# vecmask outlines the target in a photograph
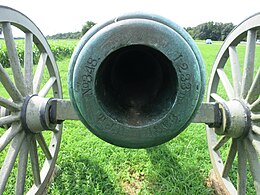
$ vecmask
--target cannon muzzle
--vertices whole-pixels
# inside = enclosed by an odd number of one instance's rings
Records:
[[[204,65],[199,51],[190,36],[180,27],[174,23],[160,16],[137,13],[119,17],[96,26],[86,33],[75,50],[70,63],[69,74],[69,93],[75,109],[81,120],[89,130],[102,139],[115,145],[132,148],[145,148],[161,144],[173,138],[185,129],[190,123],[202,101],[205,87],[205,75]]]

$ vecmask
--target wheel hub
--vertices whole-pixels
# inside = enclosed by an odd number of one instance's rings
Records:
[[[37,133],[38,133],[44,130],[52,130],[55,128],[56,124],[51,123],[50,116],[49,114],[51,109],[51,105],[50,102],[51,98],[44,98],[37,95],[33,95],[31,96],[27,96],[23,104],[21,112],[21,119],[23,128],[28,132]]]
[[[246,104],[246,103],[241,100],[234,99],[234,100],[229,101],[224,103],[224,102],[219,103],[219,108],[221,112],[222,116],[222,124],[219,128],[215,128],[215,132],[219,135],[225,135],[229,136],[233,138],[237,138],[246,135],[251,127],[251,120],[250,111]]]

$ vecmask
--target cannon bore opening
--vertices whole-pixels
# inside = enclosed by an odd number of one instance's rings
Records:
[[[150,47],[142,45],[134,45],[123,47],[109,54],[101,64],[96,76],[96,95],[99,103],[104,111],[108,115],[118,122],[132,126],[142,126],[154,123],[166,115],[173,105],[176,97],[178,82],[176,72],[171,62],[162,52]]]

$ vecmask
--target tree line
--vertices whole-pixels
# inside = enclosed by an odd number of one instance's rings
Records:
[[[213,39],[211,40],[218,41],[223,41],[232,30],[235,26],[233,23],[222,23],[210,21],[211,22],[204,23],[199,25],[195,27],[189,27],[184,29],[191,35],[193,39],[198,40]]]
[[[222,23],[210,21],[199,25],[195,27],[188,27],[184,29],[191,35],[193,39],[198,40],[213,39],[211,40],[218,41],[223,41],[235,26],[233,23]],[[91,21],[87,21],[83,26],[81,30],[81,31],[76,32],[60,33],[54,35],[48,36],[47,35],[47,39],[79,39],[91,28],[95,25],[95,23]],[[2,29],[0,27],[0,34],[2,33]]]
[[[211,21],[211,22],[204,23],[199,25],[195,27],[189,27],[184,29],[191,35],[193,39],[198,40],[213,39],[211,40],[218,41],[223,41],[235,26],[231,23],[223,23],[215,22]],[[47,36],[48,39],[79,39],[91,28],[95,25],[95,23],[91,21],[87,21],[83,26],[81,31],[78,32],[60,33],[51,36]]]
[[[48,39],[80,39],[89,29],[93,27],[96,23],[95,23],[91,21],[87,21],[83,26],[81,30],[81,31],[76,32],[60,33],[53,35],[45,37]]]

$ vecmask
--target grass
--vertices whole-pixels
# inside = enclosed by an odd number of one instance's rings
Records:
[[[103,142],[90,133],[78,122],[66,122],[64,129],[62,145],[57,165],[61,168],[58,175],[50,188],[49,193],[54,194],[98,194],[102,193],[107,194],[134,194],[138,193],[145,194],[165,193],[176,194],[210,194],[211,190],[204,185],[210,166],[209,156],[207,149],[205,131],[203,125],[193,125],[177,138],[161,146],[149,149],[134,150],[130,149],[119,148]]]
[[[79,40],[73,40],[69,39],[71,40],[47,40],[50,45],[52,52],[55,57],[56,60],[61,60],[65,58],[67,58],[71,56],[76,45],[78,41]],[[4,68],[10,67],[8,56],[7,48],[6,47],[4,39],[0,39],[0,62]],[[24,61],[24,39],[16,39],[15,42],[20,63],[23,67]],[[37,65],[40,55],[40,53],[38,49],[34,43],[33,46],[33,63]]]
[[[207,146],[205,126],[202,124],[192,124],[182,133],[177,137],[169,142],[153,148],[145,149],[127,149],[114,146],[107,143],[101,140],[87,130],[80,121],[64,121],[63,134],[60,151],[57,163],[59,170],[53,182],[48,189],[48,194],[132,194],[212,194],[213,190],[206,185],[208,174],[212,167]],[[209,78],[211,67],[221,45],[219,43],[210,45],[198,42],[206,67],[207,80]],[[63,88],[64,99],[68,99],[67,77],[68,71],[69,58],[65,58],[57,61],[59,67]],[[13,193],[13,187],[10,183],[15,183],[15,172],[10,180],[8,185],[6,194]],[[1,153],[0,160],[0,165],[3,160],[4,153]]]

